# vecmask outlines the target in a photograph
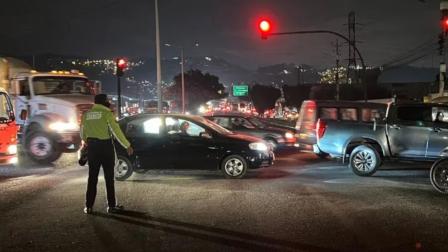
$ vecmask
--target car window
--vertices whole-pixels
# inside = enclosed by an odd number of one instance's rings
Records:
[[[183,119],[180,119],[172,117],[166,117],[166,121],[165,122],[168,136],[169,135],[179,135],[183,136],[200,137],[201,133],[206,132],[206,130],[202,127],[191,121]]]
[[[155,136],[160,135],[162,123],[162,121],[160,117],[155,117],[153,118],[140,118],[129,122],[126,127],[126,135],[130,137],[139,137],[152,135]]]
[[[320,114],[319,118],[322,119],[333,120],[337,120],[338,112],[337,113],[337,108],[332,108],[324,107],[320,109]]]
[[[432,121],[438,123],[448,123],[448,107],[433,107],[432,110]]]
[[[231,122],[229,117],[214,117],[210,119],[212,120],[212,121],[221,126],[225,128],[230,129],[232,128]]]
[[[397,108],[397,112],[396,116],[398,121],[405,124],[409,125],[422,126],[426,123],[429,122],[433,122],[432,115],[432,109],[433,108],[424,106],[425,107],[419,106],[402,106]]]
[[[339,112],[341,120],[344,121],[356,121],[358,120],[357,113],[357,109],[355,108],[340,108]]]
[[[382,120],[380,119],[384,117],[385,112],[384,110],[376,108],[363,108],[361,112],[361,120],[364,122],[372,122],[376,120],[377,121]]]
[[[236,118],[231,118],[231,120],[232,128],[237,130],[238,129],[255,129],[255,128],[247,119],[239,117],[234,117]]]

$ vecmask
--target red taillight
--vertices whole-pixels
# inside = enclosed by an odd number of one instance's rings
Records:
[[[322,138],[324,136],[325,132],[327,126],[325,122],[320,119],[319,118],[316,124],[316,134],[318,139]]]

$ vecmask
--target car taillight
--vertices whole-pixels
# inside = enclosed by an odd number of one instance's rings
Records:
[[[324,136],[327,125],[325,122],[320,119],[319,118],[316,124],[316,134],[318,139],[322,138]]]

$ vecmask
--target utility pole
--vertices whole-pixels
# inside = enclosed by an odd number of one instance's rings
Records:
[[[298,80],[297,85],[299,86],[303,83],[302,80],[302,67],[303,66],[299,65],[297,67],[297,72]]]
[[[340,50],[341,44],[340,44],[338,39],[337,39],[334,45],[335,46],[336,62],[336,74],[335,78],[336,90],[336,101],[339,101],[340,99],[340,78],[339,74],[340,64],[340,55],[341,57]]]
[[[441,22],[441,26],[442,30],[440,35],[439,36],[439,42],[440,46],[439,51],[440,58],[439,77],[439,96],[444,96],[445,84],[446,69],[445,56],[446,58],[445,42],[448,30],[448,1],[446,0],[441,0],[440,4]]]
[[[357,66],[357,60],[356,53],[354,49],[356,46],[356,16],[355,12],[351,11],[349,14],[348,19],[348,24],[349,44],[348,42],[349,48],[349,56],[347,70],[347,84],[349,78],[354,77],[355,81],[356,82],[353,83],[358,84]]]
[[[158,109],[158,113],[162,113],[162,89],[161,84],[162,86],[161,79],[161,68],[160,47],[160,40],[159,21],[158,0],[155,0],[155,13],[156,33],[156,51],[157,71],[157,93],[158,103],[157,101]]]
[[[182,100],[182,114],[185,114],[185,89],[184,66],[184,49],[185,48],[181,47],[181,82]]]

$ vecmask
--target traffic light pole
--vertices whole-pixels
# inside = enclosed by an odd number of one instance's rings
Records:
[[[117,112],[118,118],[121,118],[122,114],[121,113],[121,78],[118,74],[117,76]]]
[[[264,35],[267,39],[267,36],[291,35],[310,34],[330,34],[334,35],[343,39],[348,43],[350,44],[350,40],[345,36],[337,32],[326,30],[310,30],[306,31],[301,31],[287,32],[267,33]],[[366,66],[363,58],[360,52],[356,46],[357,45],[352,45],[359,57],[362,65],[362,69],[363,75],[362,73],[363,78],[364,94],[364,99],[366,102],[368,98],[367,91],[367,84],[365,79],[366,73]]]

